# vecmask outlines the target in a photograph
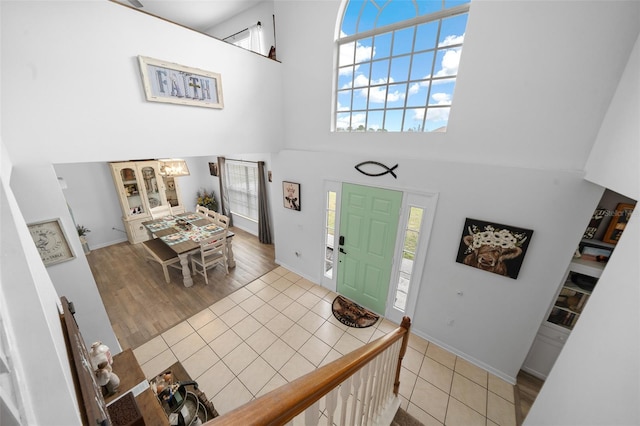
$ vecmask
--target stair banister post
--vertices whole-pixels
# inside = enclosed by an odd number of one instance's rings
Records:
[[[396,396],[398,395],[400,382],[400,377],[402,362],[405,355],[408,343],[410,331],[411,324],[411,320],[408,316],[404,316],[400,325],[400,327],[406,329],[406,333],[404,334],[397,365],[396,371],[393,391]]]

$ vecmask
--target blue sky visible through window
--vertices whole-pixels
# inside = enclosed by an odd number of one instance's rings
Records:
[[[355,35],[356,39],[351,39],[340,42],[337,86],[336,131],[426,131],[443,131],[447,125],[467,22],[469,1],[351,0],[347,6],[343,17],[341,39]],[[383,27],[418,17],[434,14],[434,20],[403,28],[396,27],[386,31]],[[437,16],[442,10],[462,5],[468,5],[461,13],[451,16]],[[373,31],[358,38],[359,34],[367,31]]]

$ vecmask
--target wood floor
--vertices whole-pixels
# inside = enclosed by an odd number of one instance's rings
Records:
[[[181,271],[169,267],[171,282],[167,284],[160,264],[146,261],[144,251],[141,244],[132,245],[128,241],[91,251],[87,258],[112,326],[122,348],[135,348],[197,313],[278,266],[275,262],[274,246],[261,244],[255,236],[239,229],[232,228],[234,233],[233,246],[236,267],[229,270],[228,276],[220,266],[209,271],[209,285],[205,285],[204,278],[200,275],[193,276],[194,285],[188,289],[183,286]]]
[[[517,390],[516,394],[519,401],[520,411],[518,418],[518,425],[522,424],[535,400],[544,382],[544,381],[524,371],[520,370],[520,371],[517,377]]]

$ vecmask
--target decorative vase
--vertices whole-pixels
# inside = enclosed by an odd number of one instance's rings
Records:
[[[90,252],[90,248],[88,244],[88,242],[85,236],[81,236],[79,237],[85,254],[89,254]]]
[[[113,362],[111,354],[110,349],[100,341],[96,341],[91,345],[91,349],[89,354],[93,369],[98,370],[100,365],[106,362],[110,367]]]

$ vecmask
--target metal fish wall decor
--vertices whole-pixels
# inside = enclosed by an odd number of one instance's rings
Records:
[[[361,173],[373,177],[382,176],[386,174],[390,174],[397,179],[397,177],[394,171],[398,166],[398,164],[390,168],[382,163],[374,161],[366,161],[356,165],[355,168],[357,170]],[[365,171],[365,166],[377,166],[374,168],[380,168],[383,170],[379,172]],[[373,168],[367,167],[371,170]]]

